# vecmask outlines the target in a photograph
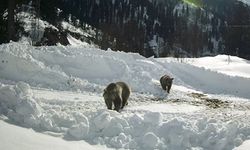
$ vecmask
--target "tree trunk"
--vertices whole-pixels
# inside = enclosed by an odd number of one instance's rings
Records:
[[[15,4],[15,0],[8,0],[8,41],[13,40],[14,40],[15,29],[14,22],[14,14]]]

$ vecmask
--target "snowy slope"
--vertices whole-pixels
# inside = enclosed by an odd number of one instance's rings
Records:
[[[240,145],[246,140],[250,139],[250,100],[248,70],[244,69],[237,70],[238,58],[233,58],[230,64],[232,68],[228,67],[227,70],[236,74],[241,70],[242,76],[234,76],[222,71],[221,61],[212,57],[205,61],[203,67],[199,59],[190,60],[185,63],[181,63],[172,58],[157,59],[151,58],[145,58],[137,54],[99,50],[94,48],[70,46],[36,47],[19,43],[2,44],[0,47],[0,114],[15,124],[29,128],[33,128],[37,131],[71,141],[82,140],[94,145],[98,144],[113,148],[144,149],[171,149],[175,150],[190,149],[232,149]],[[103,90],[109,82],[124,81],[131,85],[132,93],[129,99],[129,104],[119,113],[107,110],[102,95]],[[159,83],[159,78],[166,73],[174,77],[174,84],[169,95],[162,90]],[[214,69],[205,62],[212,62],[221,67]],[[242,61],[240,66],[249,67],[247,61]],[[7,126],[4,122],[0,122],[1,126]],[[22,138],[29,140],[26,136]],[[0,135],[0,139],[5,137]]]
[[[24,29],[27,34],[28,32],[29,38],[30,36],[33,40],[33,42],[39,42],[42,38],[44,36],[44,32],[45,28],[50,28],[57,31],[59,30],[57,28],[46,21],[39,19],[36,18],[35,15],[30,14],[32,13],[27,12],[23,11],[25,12],[19,12],[16,17],[21,22]],[[34,26],[38,25],[37,26],[37,27]]]
[[[23,150],[45,150],[43,149],[50,150],[81,150],[85,149],[92,150],[96,150],[107,149],[107,148],[99,146],[92,146],[87,143],[83,141],[66,141],[62,139],[42,134],[37,133],[32,130],[8,124],[7,123],[0,120],[0,129],[1,135],[5,135],[0,137],[1,142],[0,147],[1,150],[12,150],[16,149]]]
[[[195,59],[189,58],[187,61],[188,63],[199,67],[203,67],[207,69],[211,69],[211,70],[215,71],[232,76],[234,76],[250,78],[250,61],[234,56],[222,55],[217,55],[219,56],[211,57],[204,57]],[[214,63],[215,61],[216,63],[216,64]]]
[[[235,70],[234,74],[236,75],[239,71],[242,74],[248,74],[249,70],[245,70],[249,68],[249,65],[246,61],[242,66],[237,63],[232,62],[228,68],[226,75],[223,69],[219,70],[224,67],[220,63],[220,61],[215,61],[215,59],[212,59],[209,61],[203,61],[207,63],[205,64],[200,63],[201,58],[194,61],[197,61],[193,63],[192,59],[186,59],[187,63],[180,63],[174,59],[170,58],[171,59],[158,59],[157,61],[166,67],[171,73],[176,74],[186,84],[199,91],[207,93],[215,94],[234,95],[240,97],[246,98],[250,99],[250,94],[247,89],[249,89],[250,79],[243,76],[234,76],[228,75],[228,72],[233,72]],[[218,64],[219,69],[213,69],[212,67],[217,66]],[[212,65],[212,62],[216,62],[216,64]],[[200,67],[193,67],[198,66]]]
[[[56,27],[48,22],[38,17],[37,19],[35,9],[29,2],[29,5],[22,5],[20,9],[16,15],[16,19],[20,24],[20,26],[25,30],[23,31],[18,31],[21,36],[22,34],[22,37],[18,40],[21,42],[28,42],[33,44],[31,45],[62,45],[60,44],[67,45],[72,45],[72,46],[76,45],[86,47],[86,46],[91,47],[99,47],[95,44],[94,40],[96,33],[96,29],[93,27],[87,24],[84,25],[84,30],[79,24],[74,26],[71,19],[67,20],[70,22],[64,21],[60,22],[60,24],[56,25],[58,27]],[[4,16],[7,17],[7,13],[5,13]],[[61,34],[62,32],[66,34]],[[87,43],[91,43],[91,45],[89,44]]]
[[[71,46],[75,46],[80,47],[78,46],[85,47],[89,47],[87,48],[93,47],[95,47],[91,45],[86,42],[82,42],[82,41],[76,39],[70,35],[68,35],[67,38],[68,41]]]

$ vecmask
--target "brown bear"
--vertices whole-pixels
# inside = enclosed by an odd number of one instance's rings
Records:
[[[111,110],[112,108],[113,103],[114,105],[114,111],[115,109],[118,113],[121,108],[122,110],[124,106],[128,104],[128,102],[127,101],[131,92],[130,88],[129,87],[126,83],[122,82],[117,82],[115,83],[110,83],[104,90],[103,96],[106,104],[107,108]]]
[[[163,90],[167,90],[167,91],[169,94],[172,84],[174,78],[169,77],[171,76],[165,75],[160,78],[160,83],[163,89]]]

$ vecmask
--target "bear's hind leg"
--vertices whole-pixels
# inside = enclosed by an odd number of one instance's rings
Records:
[[[115,109],[118,113],[121,108],[122,102],[121,98],[117,98],[114,102],[114,107],[115,105],[114,111]]]

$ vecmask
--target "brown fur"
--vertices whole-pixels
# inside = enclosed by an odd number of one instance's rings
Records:
[[[121,108],[122,110],[124,106],[128,104],[127,100],[128,100],[130,93],[131,92],[129,87],[126,83],[122,82],[118,82],[114,83],[110,83],[104,90],[103,96],[107,107],[108,109],[112,109],[112,105],[114,104],[114,111],[115,109],[118,113]]]
[[[165,75],[161,77],[160,80],[161,85],[163,89],[163,90],[167,90],[168,94],[169,93],[172,85],[172,82],[174,78],[169,77],[171,76]]]

